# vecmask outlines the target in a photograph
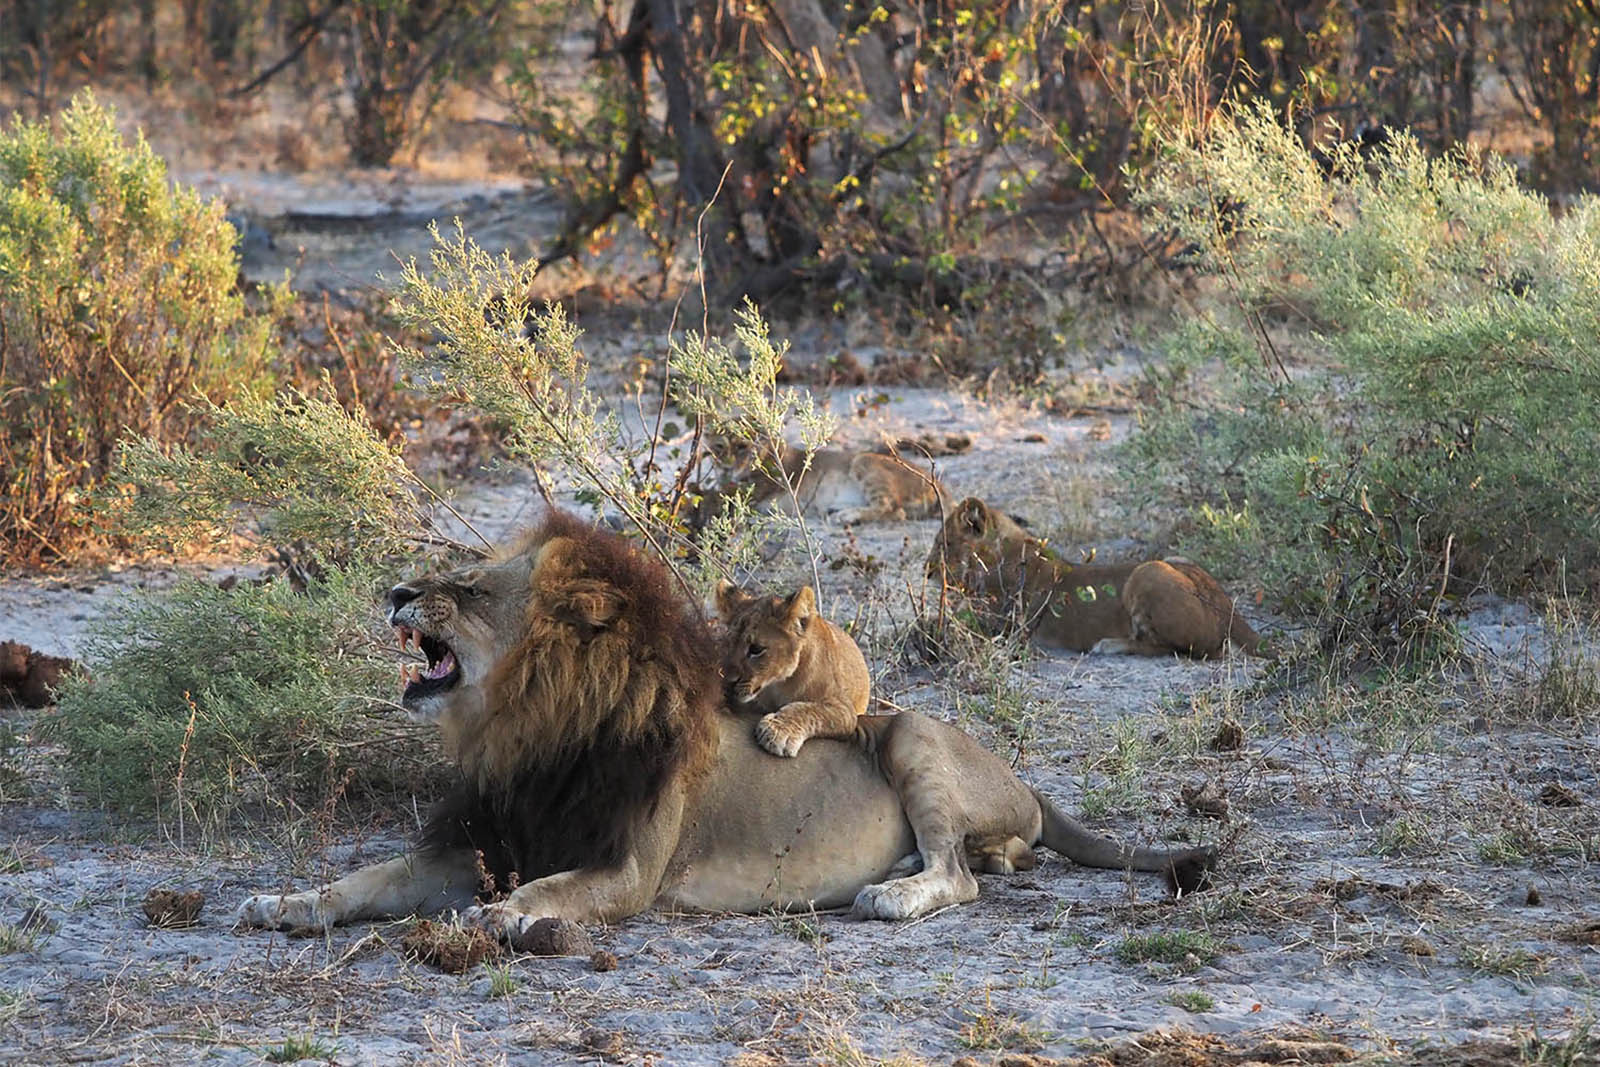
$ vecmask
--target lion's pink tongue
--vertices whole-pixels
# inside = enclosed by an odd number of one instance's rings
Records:
[[[453,652],[447,651],[437,664],[424,673],[424,677],[430,679],[437,679],[446,676],[455,668],[456,664]]]

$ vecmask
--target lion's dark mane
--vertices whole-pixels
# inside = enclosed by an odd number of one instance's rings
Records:
[[[711,724],[720,700],[716,645],[701,611],[679,592],[667,570],[616,534],[596,528],[571,515],[556,512],[545,521],[530,541],[536,545],[560,536],[580,544],[585,577],[601,579],[625,593],[631,631],[642,638],[634,653],[636,663],[650,658],[669,666],[685,699],[678,707],[663,692],[644,728],[623,737],[612,727],[554,757],[519,769],[508,781],[487,786],[463,778],[433,809],[421,835],[424,848],[434,850],[470,849],[479,852],[493,884],[482,888],[493,894],[560,871],[618,865],[626,858],[638,829],[654,812],[665,789],[681,774],[696,773],[715,740]]]

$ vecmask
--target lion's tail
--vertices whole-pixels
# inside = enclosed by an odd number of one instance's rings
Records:
[[[1205,887],[1209,871],[1216,863],[1216,850],[1209,846],[1170,851],[1140,847],[1128,847],[1094,833],[1064,812],[1038,790],[1031,790],[1039,803],[1042,817],[1041,842],[1052,850],[1078,864],[1091,867],[1164,872],[1173,890],[1188,893]]]

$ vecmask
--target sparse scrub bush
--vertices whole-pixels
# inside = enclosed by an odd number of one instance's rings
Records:
[[[822,592],[814,542],[803,522],[780,515],[757,515],[734,497],[698,544],[689,535],[687,524],[695,475],[709,434],[745,444],[795,493],[777,462],[789,426],[801,428],[800,448],[809,455],[827,439],[833,423],[804,393],[775,387],[784,347],[772,341],[756,309],[747,305],[735,319],[734,336],[743,357],[717,338],[693,334],[672,348],[661,389],[668,394],[650,401],[654,414],[632,423],[589,386],[589,365],[578,346],[579,332],[557,305],[536,312],[526,300],[505,295],[529,292],[535,265],[490,256],[459,230],[452,237],[439,239],[426,274],[413,262],[403,272],[395,312],[402,325],[442,338],[431,351],[410,350],[410,363],[441,397],[474,407],[507,429],[501,446],[512,460],[528,464],[538,474],[541,491],[550,494],[549,477],[559,477],[583,502],[617,515],[679,574],[686,586],[704,595],[719,577],[738,579],[752,570],[761,543],[797,524],[813,562],[814,585]],[[668,397],[695,425],[686,430],[665,419]],[[683,564],[692,556],[700,565],[690,571]]]
[[[1229,301],[1172,337],[1171,354],[1184,366],[1221,362],[1210,404],[1167,404],[1151,412],[1131,454],[1146,477],[1179,490],[1197,514],[1188,536],[1195,552],[1222,565],[1249,559],[1277,600],[1321,616],[1327,643],[1356,639],[1364,650],[1429,657],[1454,647],[1453,632],[1440,618],[1446,596],[1483,581],[1508,591],[1543,585],[1563,574],[1600,589],[1600,409],[1585,400],[1600,388],[1600,202],[1586,198],[1557,216],[1498,159],[1467,151],[1431,158],[1403,135],[1365,161],[1349,145],[1333,151],[1327,175],[1294,135],[1263,108],[1239,107],[1218,118],[1203,141],[1176,141],[1140,196],[1143,205],[1194,244],[1199,265],[1222,279]],[[1306,365],[1288,365],[1277,342],[1287,333],[1322,357]]]
[[[0,542],[13,562],[60,560],[84,537],[84,503],[109,472],[117,442],[130,433],[160,443],[187,440],[206,419],[205,409],[185,404],[196,393],[221,402],[263,388],[269,357],[270,315],[249,313],[235,287],[234,229],[223,219],[221,203],[207,203],[189,189],[168,184],[165,166],[141,139],[129,145],[118,134],[111,114],[85,92],[57,122],[17,122],[0,136]]]
[[[417,497],[421,482],[403,463],[398,448],[381,440],[362,414],[348,412],[333,399],[287,390],[271,397],[240,396],[225,408],[203,399],[195,401],[209,427],[203,444],[164,447],[149,438],[130,438],[118,451],[117,480],[134,488],[107,501],[116,527],[125,536],[169,546],[223,539],[248,526],[250,535],[270,545],[305,543],[315,555],[334,560],[378,560],[396,555],[414,540],[423,526],[424,512]]]
[[[342,796],[357,799],[428,790],[434,757],[424,743],[428,731],[410,724],[377,696],[394,687],[395,660],[387,642],[374,633],[376,596],[390,576],[359,568],[331,570],[306,594],[294,592],[288,582],[242,583],[229,590],[192,578],[171,590],[133,596],[99,622],[83,656],[90,678],[76,677],[64,687],[55,713],[40,724],[41,734],[62,744],[79,789],[119,811],[156,812],[181,825],[213,827],[231,815],[283,815],[315,810]]]

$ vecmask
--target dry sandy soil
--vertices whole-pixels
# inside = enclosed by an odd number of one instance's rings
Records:
[[[231,928],[231,910],[250,891],[309,885],[397,850],[412,816],[370,827],[338,822],[325,842],[268,827],[257,838],[178,843],[169,825],[112,821],[58,787],[46,753],[30,752],[26,795],[0,810],[0,1063],[258,1063],[266,1055],[343,1063],[867,1063],[1076,1057],[1136,1037],[1148,1048],[1116,1051],[1124,1063],[1328,1062],[1444,1049],[1428,1062],[1510,1062],[1554,1049],[1516,1041],[1585,1031],[1594,1018],[1600,978],[1600,709],[1542,719],[1523,698],[1566,639],[1526,605],[1486,600],[1463,606],[1460,621],[1473,664],[1450,684],[1394,683],[1367,694],[1323,693],[1314,679],[1263,681],[1262,663],[991,655],[928,667],[901,654],[934,524],[915,521],[846,532],[822,526],[830,612],[861,624],[884,700],[960,722],[1016,761],[1018,772],[1108,833],[1130,840],[1220,840],[1229,847],[1213,891],[1174,902],[1156,879],[1077,869],[1048,854],[1032,873],[983,879],[980,901],[903,925],[856,923],[844,915],[645,915],[591,935],[618,965],[597,971],[588,958],[507,957],[457,976],[408,960],[399,946],[408,924],[364,925],[310,940]],[[1125,416],[1054,417],[1019,402],[981,403],[958,391],[894,389],[832,395],[846,440],[865,444],[886,433],[963,431],[974,438],[972,451],[940,460],[940,473],[959,495],[977,493],[1021,515],[1065,546],[1094,543],[1106,560],[1151,532],[1101,499],[1110,445],[1130,431]],[[130,587],[168,580],[168,571],[137,569],[45,579],[12,576],[0,583],[0,634],[54,653],[79,652],[86,623]],[[492,532],[531,517],[525,487],[466,485],[463,508]],[[196,927],[150,927],[140,904],[152,886],[199,890],[207,902]],[[1190,815],[1181,792],[1208,783],[1226,802],[1226,820]],[[1230,584],[1260,628],[1294,642],[1292,628],[1255,610],[1248,580]],[[1114,384],[1130,367],[1084,359],[1075,373]],[[1197,1038],[1162,1045],[1153,1030],[1222,1035],[1241,1052]],[[1270,1043],[1292,1033],[1337,1037],[1340,1045]],[[1216,743],[1226,719],[1239,725],[1237,744]],[[773,585],[800,577],[791,560]]]

